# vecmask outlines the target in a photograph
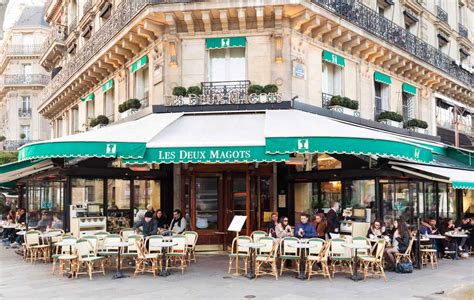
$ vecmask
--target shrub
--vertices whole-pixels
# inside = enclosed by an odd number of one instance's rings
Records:
[[[122,113],[127,110],[126,106],[126,102],[125,102],[121,104],[120,104],[118,108],[119,112]]]
[[[396,112],[389,111],[385,111],[380,113],[377,120],[379,121],[382,120],[386,119],[398,122],[402,122],[403,120],[403,116],[400,114]]]
[[[90,125],[92,127],[94,127],[101,124],[104,125],[105,125],[109,124],[109,120],[106,116],[102,115],[100,115],[95,118],[91,120]]]
[[[352,102],[352,100],[350,98],[346,97],[342,97],[342,105],[340,105],[347,108],[351,108]]]
[[[266,85],[263,89],[264,93],[277,93],[279,88],[278,87],[277,85],[273,84],[270,84]]]
[[[330,106],[342,106],[343,101],[341,96],[337,95],[338,96],[332,96],[331,100],[330,101]]]
[[[350,108],[354,110],[358,110],[359,106],[359,102],[356,100],[351,100],[351,106]]]
[[[23,133],[20,134],[20,139],[22,139],[22,140],[26,138],[26,135]]]
[[[189,95],[193,94],[198,96],[202,95],[202,91],[200,87],[198,86],[192,86],[190,87],[189,87],[187,91],[187,95]]]
[[[177,86],[173,88],[172,94],[175,96],[180,96],[185,97],[187,94],[186,88],[185,88],[181,86]]]
[[[258,95],[263,93],[264,92],[264,88],[260,85],[250,85],[248,88],[248,94],[256,94]]]
[[[408,121],[407,124],[408,127],[416,127],[424,129],[428,128],[428,123],[425,121],[418,119],[412,119]]]
[[[141,104],[139,100],[137,99],[130,99],[128,100],[127,101],[127,110],[130,109],[139,109],[141,106]]]
[[[6,140],[6,137],[4,136],[0,136],[0,142],[2,142]]]

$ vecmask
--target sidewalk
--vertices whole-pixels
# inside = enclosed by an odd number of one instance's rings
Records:
[[[251,281],[243,277],[233,277],[227,273],[228,261],[225,255],[197,255],[197,263],[193,263],[183,274],[173,269],[173,275],[166,278],[158,277],[154,278],[151,274],[117,280],[111,280],[113,270],[109,270],[106,275],[95,274],[91,282],[86,275],[73,280],[51,275],[51,265],[40,263],[34,265],[27,263],[11,249],[0,247],[0,299],[142,299],[165,299],[169,300],[182,299],[280,299],[290,300],[295,299],[374,299],[382,300],[393,299],[418,299],[422,298],[447,299],[439,296],[449,296],[452,289],[461,287],[464,295],[474,295],[474,257],[457,261],[439,261],[439,269],[426,268],[422,270],[416,270],[411,274],[387,273],[388,280],[387,284],[381,279],[371,278],[366,281],[356,282],[349,280],[342,274],[337,274],[335,279],[331,281],[318,276],[308,281],[302,281],[295,279],[293,274],[286,273],[277,281],[270,276]],[[456,293],[456,299],[461,299]]]

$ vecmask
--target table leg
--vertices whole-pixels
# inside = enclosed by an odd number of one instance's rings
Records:
[[[162,256],[162,270],[159,274],[159,276],[164,277],[166,277],[172,274],[170,272],[166,270],[166,247],[163,247]]]
[[[358,281],[363,280],[363,278],[358,272],[358,259],[357,250],[356,248],[354,259],[354,266],[353,275],[349,277],[350,279],[354,281]]]
[[[249,279],[254,279],[256,277],[255,272],[255,268],[254,264],[255,262],[254,258],[255,250],[254,251],[251,247],[250,252],[250,262],[249,266],[250,270],[247,272],[246,277]]]
[[[129,277],[129,276],[124,275],[121,270],[121,265],[120,258],[122,249],[120,246],[118,250],[117,263],[117,267],[116,274],[113,275],[112,279],[118,279],[122,278]]]
[[[459,259],[458,252],[458,239],[456,238],[454,238],[455,244],[455,250],[454,259],[457,260]]]

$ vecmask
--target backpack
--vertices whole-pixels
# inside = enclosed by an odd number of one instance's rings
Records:
[[[395,272],[398,273],[412,273],[413,271],[413,266],[411,262],[400,262],[395,268]]]

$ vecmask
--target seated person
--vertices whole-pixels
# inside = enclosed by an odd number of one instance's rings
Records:
[[[160,209],[158,209],[155,214],[154,217],[157,222],[158,229],[159,233],[162,233],[167,227],[167,222],[162,210]]]
[[[289,221],[287,217],[281,217],[280,222],[275,228],[276,237],[279,238],[290,237],[293,235],[291,227],[289,224]]]
[[[469,251],[470,247],[474,244],[473,241],[474,236],[473,235],[473,230],[474,226],[473,226],[471,218],[470,218],[465,215],[464,215],[460,221],[459,220],[458,225],[456,228],[465,232],[470,237],[462,238],[461,239],[458,246],[460,251],[470,252]]]
[[[278,213],[275,213],[275,212],[271,214],[271,219],[269,223],[268,221],[267,227],[267,231],[269,235],[269,236],[276,237],[276,228],[279,223],[278,220]]]
[[[384,226],[382,226],[382,221],[379,219],[375,219],[374,221],[368,229],[367,238],[381,238],[384,236],[388,235]]]
[[[177,209],[173,211],[173,218],[171,222],[169,227],[172,232],[176,234],[180,234],[184,232],[185,231],[187,226],[187,222],[185,218],[182,217],[182,215],[181,210]]]
[[[388,248],[385,248],[384,252],[387,258],[389,263],[391,263],[390,267],[386,270],[390,271],[394,271],[396,262],[394,254],[397,253],[404,253],[408,247],[410,239],[410,232],[405,221],[403,219],[399,219],[394,222],[394,230],[393,234],[392,247]]]
[[[327,228],[327,223],[324,216],[324,213],[319,213],[317,214],[316,214],[314,219],[313,224],[315,228],[316,232],[318,238],[325,239],[325,236]]]
[[[134,224],[133,229],[138,230],[141,226],[142,228],[141,232],[144,236],[145,237],[158,234],[157,233],[158,228],[157,225],[157,221],[153,218],[153,214],[150,210],[145,213],[144,219]]]
[[[437,222],[435,218],[431,217],[420,223],[421,224],[420,229],[420,234],[425,235],[431,235],[438,234],[438,230],[436,227]],[[433,239],[432,244],[434,249],[438,250],[439,252],[439,246],[436,239]],[[422,244],[426,245],[427,244],[421,243]]]
[[[455,246],[455,241],[451,238],[447,236],[445,236],[445,237],[442,241],[443,246],[442,248],[443,254],[446,258],[446,256],[449,258],[454,258],[454,255],[449,255],[444,252],[449,251],[456,251]],[[439,233],[443,235],[455,229],[455,225],[453,219],[449,218],[445,218],[447,219],[444,219],[439,228]]]
[[[61,219],[59,218],[58,213],[53,213],[53,216],[50,228],[53,229],[63,229],[63,223]]]
[[[295,226],[294,232],[294,236],[300,238],[313,238],[317,236],[316,231],[313,225],[309,221],[309,215],[305,213],[303,213],[300,218],[301,223],[300,223]]]
[[[37,229],[41,231],[46,231],[50,223],[50,221],[49,216],[47,211],[43,211],[41,214],[41,217],[37,224]]]

